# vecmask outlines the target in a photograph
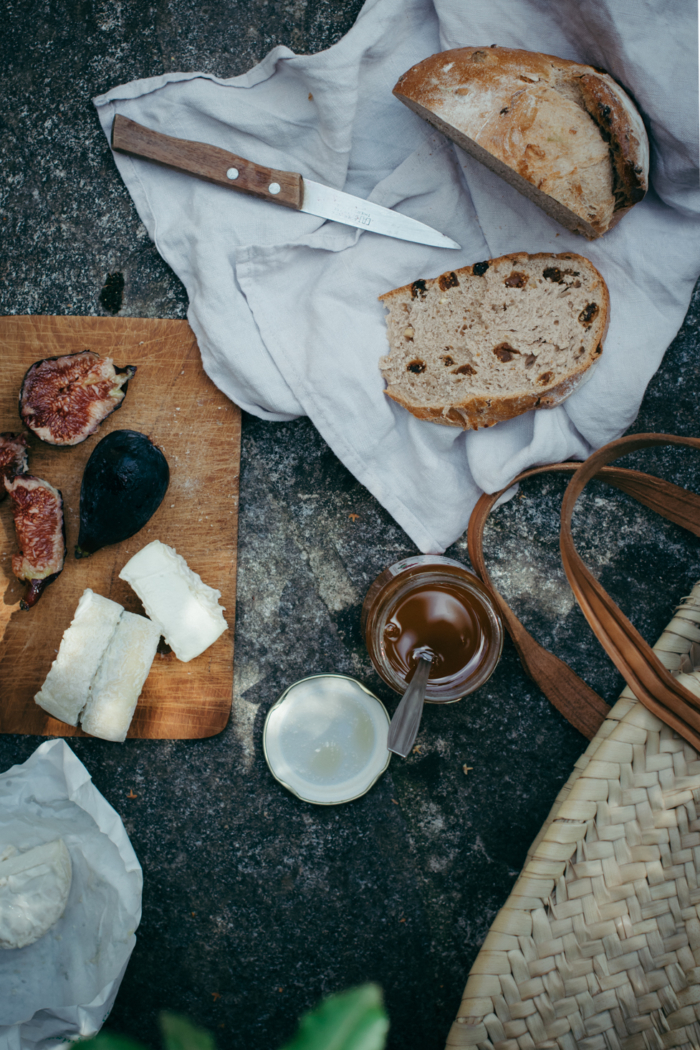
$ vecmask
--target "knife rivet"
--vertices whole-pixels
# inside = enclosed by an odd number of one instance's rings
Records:
[[[231,167],[226,171],[227,177],[231,180],[236,180],[239,176],[239,172],[237,168]]]
[[[268,186],[268,190],[272,195],[276,195],[280,193],[281,187],[279,183],[273,182]]]

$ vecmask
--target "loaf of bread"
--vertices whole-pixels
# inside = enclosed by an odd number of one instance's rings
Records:
[[[468,430],[491,426],[535,408],[553,407],[569,396],[584,379],[601,354],[609,317],[609,298],[606,284],[597,269],[586,259],[576,254],[516,253],[469,266],[387,292],[379,297],[389,311],[387,324],[390,353],[379,361],[387,385],[386,394],[420,419]]]
[[[543,54],[497,46],[460,48],[432,55],[403,74],[394,88],[395,96],[539,206],[562,225],[593,240],[612,228],[633,205],[642,199],[648,187],[649,146],[644,124],[629,96],[609,75],[593,67]]]

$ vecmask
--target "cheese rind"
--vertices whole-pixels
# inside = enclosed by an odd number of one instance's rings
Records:
[[[221,593],[205,584],[172,547],[155,540],[132,557],[119,574],[120,578],[129,583],[141,600],[148,616],[158,627],[178,659],[186,663],[200,655],[224,633],[228,626],[224,617],[223,609],[218,603]]]
[[[160,629],[151,620],[124,610],[91,686],[86,706],[81,717],[81,726],[89,734],[103,739],[120,742],[124,741],[138,700],[154,659],[161,633]]]
[[[114,633],[123,610],[121,605],[86,588],[80,599],[73,620],[62,638],[57,656],[53,662],[42,688],[34,698],[36,703],[52,716],[73,726],[77,725],[79,716],[87,701],[91,684]]]
[[[14,852],[8,856],[8,850],[4,851],[5,860],[0,861],[0,949],[23,948],[33,943],[46,933],[63,915],[69,897],[72,875],[70,855],[62,839],[57,839],[23,852]]]

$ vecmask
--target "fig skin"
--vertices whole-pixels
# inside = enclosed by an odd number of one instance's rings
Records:
[[[146,435],[130,430],[116,430],[107,435],[97,444],[88,461],[82,478],[80,501],[80,531],[75,553],[76,558],[87,557],[104,547],[120,542],[132,536],[142,529],[161,504],[169,485],[169,468],[164,454]]]
[[[4,432],[0,434],[0,482],[4,481],[4,478],[10,479],[19,474],[26,474],[28,470],[28,449],[26,436],[22,433],[18,434]],[[6,490],[4,484],[0,484],[0,502],[6,497]]]
[[[28,610],[36,604],[44,590],[58,577],[63,569],[67,551],[66,544],[62,494],[47,481],[27,474],[17,474],[12,479],[4,478],[4,487],[11,499],[17,541],[20,551],[12,557],[12,571],[18,579],[30,583],[20,604],[21,610]]]
[[[37,361],[28,370],[23,379],[19,399],[19,410],[22,421],[38,438],[48,444],[58,446],[73,446],[79,444],[96,431],[107,416],[120,407],[124,399],[129,381],[136,372],[136,366],[115,367],[111,358],[102,358],[95,352],[87,349],[78,353],[58,356]]]

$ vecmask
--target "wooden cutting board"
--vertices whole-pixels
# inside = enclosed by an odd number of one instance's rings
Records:
[[[61,736],[85,735],[80,731],[49,716],[32,701],[46,676],[83,591],[87,587],[122,604],[127,610],[144,614],[139,598],[117,574],[132,555],[155,538],[173,546],[205,583],[220,590],[229,630],[201,656],[185,664],[175,658],[163,641],[139,701],[128,737],[169,738],[202,738],[221,732],[229,719],[232,697],[241,411],[221,393],[204,373],[195,337],[187,322],[155,319],[17,316],[0,318],[0,432],[23,430],[18,414],[18,395],[25,370],[38,359],[90,349],[113,358],[116,366],[138,366],[121,408],[108,417],[96,434],[73,448],[53,448],[30,436],[29,472],[50,482],[62,491],[68,553],[63,571],[31,610],[21,611],[18,605],[26,587],[12,575],[12,556],[17,550],[10,500],[0,502],[0,732]],[[114,429],[132,429],[146,434],[164,451],[170,468],[170,486],[159,509],[141,531],[123,543],[102,549],[87,559],[75,560],[74,549],[78,539],[80,485],[85,464],[99,440]]]

